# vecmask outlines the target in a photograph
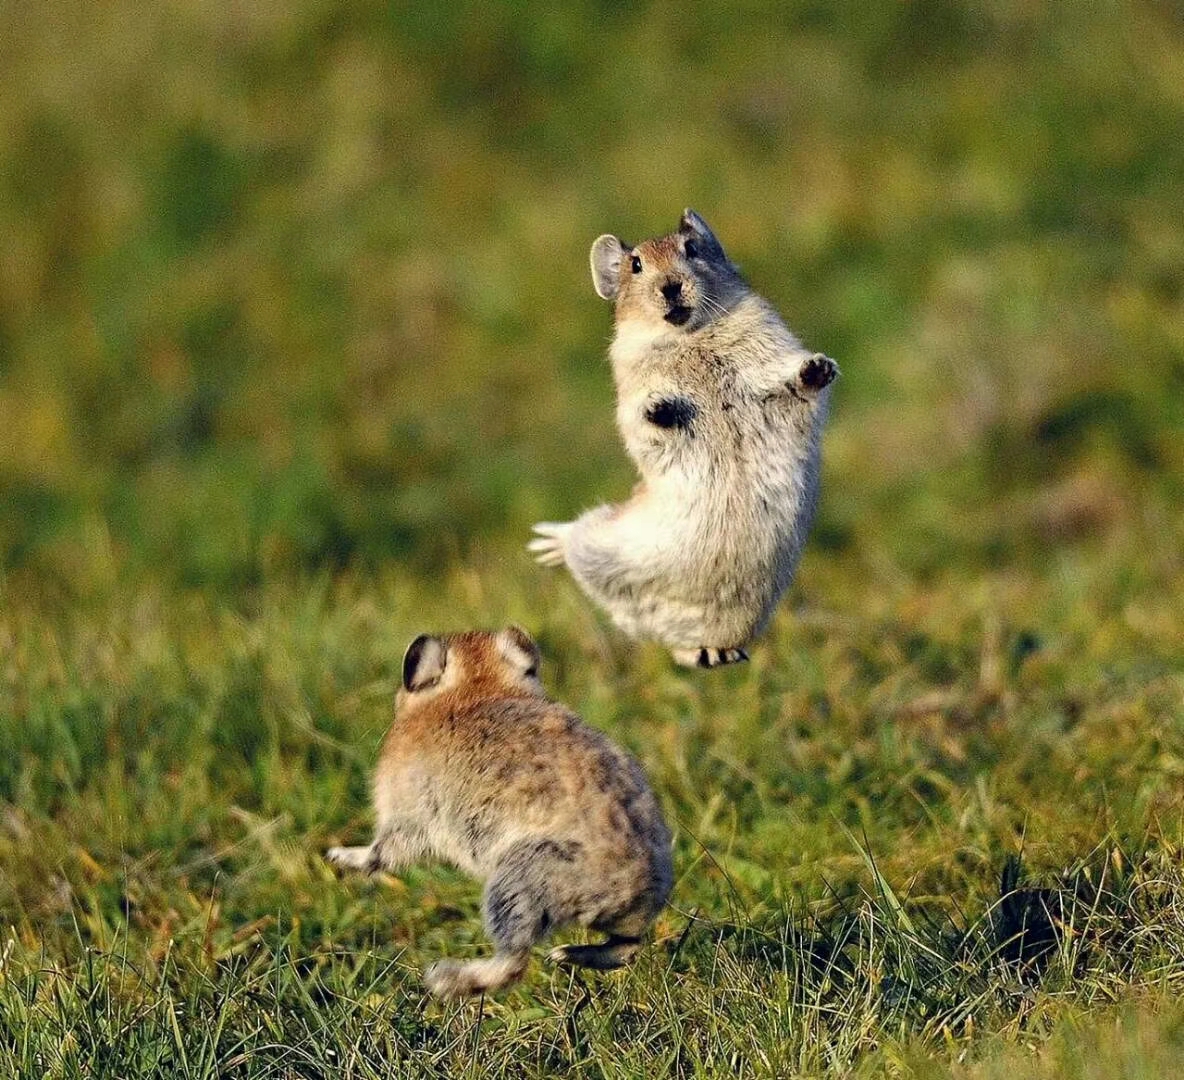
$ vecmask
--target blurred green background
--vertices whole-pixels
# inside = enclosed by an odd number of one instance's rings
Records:
[[[826,445],[826,488],[814,545],[851,568],[888,562],[903,579],[1014,563],[1042,566],[1051,550],[1125,534],[1145,558],[1177,559],[1184,467],[1184,20],[1173,2],[1033,4],[1008,0],[665,4],[219,4],[185,0],[148,6],[115,0],[101,5],[4,3],[0,15],[0,556],[10,573],[79,590],[146,577],[222,591],[325,568],[440,570],[487,551],[515,558],[533,519],[561,517],[627,491],[631,474],[615,435],[606,347],[612,319],[588,281],[587,246],[603,230],[634,239],[667,231],[692,204],[809,346],[834,356],[844,369]]]

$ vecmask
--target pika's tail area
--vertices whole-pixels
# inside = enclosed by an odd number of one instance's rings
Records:
[[[575,966],[589,968],[595,970],[612,970],[626,965],[635,957],[641,946],[640,938],[612,935],[604,943],[597,945],[566,945],[555,948],[547,955],[550,961],[562,966]]]
[[[441,998],[457,998],[499,990],[520,979],[524,973],[529,959],[529,953],[509,953],[501,952],[488,959],[463,962],[454,960],[439,960],[427,970],[424,981],[429,991],[435,996]]]

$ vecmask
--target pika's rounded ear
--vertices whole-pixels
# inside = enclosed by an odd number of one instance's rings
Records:
[[[620,279],[622,262],[627,248],[615,235],[605,234],[598,237],[591,246],[590,263],[595,290],[602,299],[615,300],[620,290]]]
[[[439,681],[444,671],[447,655],[445,643],[441,639],[421,633],[408,647],[404,655],[402,670],[403,687],[410,692],[416,692],[432,686]]]
[[[496,641],[499,652],[509,666],[520,673],[529,677],[537,677],[540,655],[537,644],[525,630],[515,624],[499,632],[496,636]]]
[[[722,247],[712,231],[703,218],[695,211],[689,207],[684,210],[679,226],[679,234],[693,234],[706,244],[722,250]]]

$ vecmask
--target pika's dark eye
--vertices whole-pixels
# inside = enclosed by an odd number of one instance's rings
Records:
[[[693,259],[698,257],[700,253],[698,246],[695,241],[691,239],[687,239],[684,244],[684,253],[688,259]]]
[[[532,665],[525,670],[524,675],[529,678],[533,678],[537,677],[538,671],[537,665]]]
[[[642,269],[642,262],[639,256],[633,254],[631,261],[631,267],[632,273],[637,274],[641,273]]]

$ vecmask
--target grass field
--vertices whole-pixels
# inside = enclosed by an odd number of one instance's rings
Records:
[[[1184,20],[1166,1],[1028,5],[1007,0],[690,5],[542,4],[112,3],[0,8],[0,1078],[297,1077],[1164,1077],[1184,1072],[1184,104]],[[633,478],[613,428],[608,309],[591,291],[586,248],[604,230],[633,239],[669,230],[686,204],[696,207],[805,342],[841,363],[826,442],[823,505],[793,592],[748,665],[709,674],[675,670],[662,650],[622,640],[562,574],[536,568],[523,549],[531,526],[625,494]],[[538,635],[547,687],[641,758],[675,828],[677,886],[651,946],[628,972],[580,980],[536,962],[521,987],[481,1006],[431,1003],[419,981],[432,959],[483,954],[476,884],[441,866],[367,880],[338,879],[320,860],[326,846],[367,837],[369,771],[390,714],[402,649],[417,632],[515,623]]]

